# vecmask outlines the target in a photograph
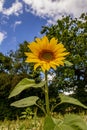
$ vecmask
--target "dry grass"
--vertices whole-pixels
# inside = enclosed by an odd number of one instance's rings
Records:
[[[43,123],[42,124],[43,119],[38,119],[35,121],[31,119],[32,120],[25,119],[27,120],[23,120],[9,121],[6,120],[2,121],[4,122],[0,121],[0,130],[41,130],[40,127],[41,127]]]
[[[44,118],[37,118],[36,120],[32,119],[28,119],[22,120],[17,119],[15,122],[14,120],[12,121],[5,120],[3,121],[4,122],[0,121],[0,130],[42,130],[43,122]],[[81,114],[81,116],[84,120],[87,124],[87,115]],[[61,115],[57,116],[59,115],[56,116],[59,117],[61,116],[62,117]]]

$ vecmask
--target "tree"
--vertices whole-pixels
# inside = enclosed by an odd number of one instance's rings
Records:
[[[43,34],[45,33],[49,38],[50,40],[53,36],[54,37],[60,42],[62,42],[67,49],[70,53],[70,54],[67,59],[69,61],[74,65],[71,66],[69,67],[68,68],[66,64],[65,67],[58,67],[56,71],[55,70],[56,76],[53,80],[52,86],[55,86],[55,83],[55,82],[59,82],[58,83],[56,86],[58,89],[58,90],[67,91],[74,91],[75,94],[78,99],[84,103],[86,103],[87,101],[87,97],[84,98],[85,95],[87,95],[87,14],[82,14],[80,18],[78,20],[77,18],[73,19],[69,16],[65,17],[63,16],[61,20],[58,20],[56,24],[49,27],[45,26],[45,28],[44,26],[41,32]]]
[[[12,63],[12,59],[8,56],[3,55],[5,54],[0,53],[0,72],[7,72],[12,68],[11,61]]]

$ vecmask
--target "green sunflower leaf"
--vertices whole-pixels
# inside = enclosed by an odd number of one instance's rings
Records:
[[[64,120],[64,124],[66,124],[70,126],[75,130],[87,130],[87,125],[83,119],[81,119],[83,118],[78,115],[74,114],[66,114]]]
[[[59,96],[61,100],[60,104],[64,103],[68,103],[80,106],[86,109],[87,109],[87,106],[86,106],[83,104],[78,100],[72,97],[67,96],[62,94],[59,95]]]
[[[10,98],[17,95],[22,92],[22,91],[31,87],[36,88],[37,88],[41,87],[45,85],[45,81],[43,81],[37,84],[36,85],[35,80],[26,78],[23,79],[18,83],[10,94],[8,98]]]
[[[55,126],[54,130],[76,130],[76,129],[74,129],[70,126],[69,125],[63,124],[62,125],[57,125]],[[77,130],[78,130],[78,129]]]
[[[64,116],[64,120],[63,118],[60,123],[57,123],[54,129],[55,130],[87,130],[87,125],[83,119],[81,119],[83,118],[78,115],[74,114],[67,114]]]
[[[51,116],[46,115],[44,122],[44,129],[42,130],[54,130],[55,124],[52,119]]]
[[[72,63],[66,60],[64,62],[66,66],[69,66],[67,67],[74,65]]]
[[[24,98],[20,100],[16,101],[11,104],[11,106],[20,107],[25,107],[35,105],[37,100],[40,98],[36,96],[29,96],[31,97]]]

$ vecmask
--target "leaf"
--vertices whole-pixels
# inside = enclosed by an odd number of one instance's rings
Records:
[[[56,125],[54,129],[55,130],[76,130],[71,127],[71,126],[64,124],[60,124],[62,125]]]
[[[72,97],[67,96],[62,94],[59,95],[59,96],[61,100],[60,104],[64,103],[68,103],[80,106],[86,109],[87,109],[87,106],[86,106],[83,104],[78,100]]]
[[[32,79],[25,78],[23,79],[18,83],[10,94],[8,98],[10,98],[17,95],[22,92],[22,91],[31,87],[37,88],[40,87],[44,86],[45,82],[46,81],[43,81],[37,84],[36,85],[35,81]]]
[[[73,130],[87,130],[87,126],[85,122],[82,118],[83,117],[78,116],[80,115],[70,114],[66,114],[64,120],[64,124],[66,124],[72,127],[73,128],[75,129]]]
[[[64,62],[66,66],[71,66],[74,65],[70,62],[66,60]]]
[[[54,129],[55,130],[87,130],[87,126],[83,119],[79,116],[74,114],[66,114],[63,120],[59,123],[58,122]]]
[[[32,87],[36,88],[43,87],[45,85],[46,81],[43,81],[37,84],[35,83],[36,84]]]
[[[42,130],[54,130],[55,124],[52,119],[51,116],[46,115],[44,122],[44,129]]]
[[[29,96],[31,97],[24,98],[20,100],[16,101],[11,104],[11,106],[20,107],[25,107],[35,105],[37,100],[40,98],[36,96]]]
[[[60,124],[62,120],[62,119],[52,117],[53,122],[56,124]]]

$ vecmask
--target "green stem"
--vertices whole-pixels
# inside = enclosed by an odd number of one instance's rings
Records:
[[[37,107],[41,109],[44,113],[45,115],[46,113],[45,109],[41,106],[37,104],[35,104]]]
[[[48,86],[47,73],[47,71],[45,71],[45,82],[46,80],[45,87],[45,97],[46,109],[47,115],[51,115],[50,114],[49,101],[49,97]]]
[[[57,104],[51,108],[51,112],[53,112],[56,107],[62,103],[59,103]]]

